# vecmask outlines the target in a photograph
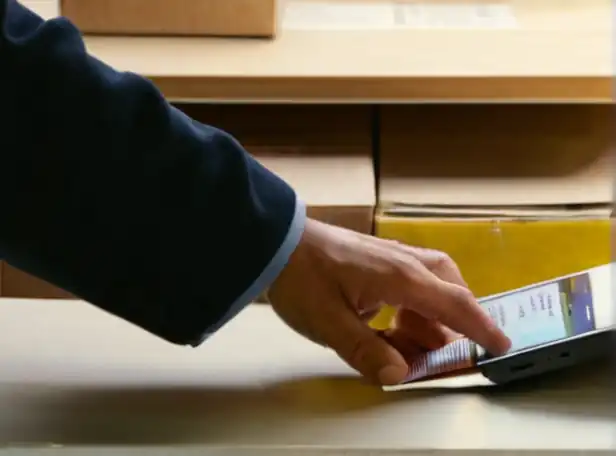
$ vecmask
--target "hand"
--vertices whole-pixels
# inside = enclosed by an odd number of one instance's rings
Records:
[[[440,347],[460,334],[470,338],[495,355],[506,352],[511,343],[479,305],[467,287],[455,263],[441,252],[411,247],[392,241],[380,239],[308,219],[301,242],[291,257],[286,267],[269,290],[269,298],[275,311],[291,328],[309,339],[332,349],[352,367],[371,380],[383,384],[396,384],[402,382],[409,372],[407,360],[419,351]],[[368,323],[386,303],[399,309],[394,326],[384,337],[369,327]]]

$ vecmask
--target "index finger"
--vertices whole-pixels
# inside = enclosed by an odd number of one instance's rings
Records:
[[[446,297],[440,303],[435,300],[434,305],[437,319],[447,326],[469,338],[483,347],[490,353],[496,355],[504,354],[511,346],[511,341],[497,325],[489,315],[479,304],[469,289],[442,280],[437,277],[431,285],[437,290],[436,295]]]
[[[485,311],[481,307],[470,290],[462,286],[442,280],[422,265],[418,260],[408,259],[404,284],[396,284],[400,294],[396,300],[400,307],[409,308],[429,319],[434,319],[474,341],[491,353],[497,355],[504,353],[510,348],[511,342]]]

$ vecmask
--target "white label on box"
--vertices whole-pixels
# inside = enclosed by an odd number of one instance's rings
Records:
[[[289,1],[285,9],[283,24],[283,28],[298,30],[342,30],[391,29],[395,26],[394,11],[390,3],[374,4],[346,4],[311,2]]]
[[[405,4],[401,3],[394,6],[396,12],[397,24],[402,27],[420,29],[504,29],[517,27],[517,21],[512,8],[506,4],[425,4],[417,3]]]
[[[346,3],[324,2],[306,2],[290,0],[286,6],[282,23],[283,28],[295,30],[384,30],[407,29],[504,29],[517,27],[517,21],[513,10],[509,5],[501,3],[487,4],[447,4],[443,3],[433,4],[409,2],[385,3]]]

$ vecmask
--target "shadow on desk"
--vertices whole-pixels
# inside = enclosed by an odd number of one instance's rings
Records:
[[[250,441],[272,433],[283,434],[288,426],[298,426],[296,422],[313,417],[339,417],[359,411],[379,407],[396,398],[354,377],[319,377],[301,379],[254,387],[240,386],[186,386],[182,385],[148,386],[132,385],[128,386],[60,385],[47,386],[40,384],[3,385],[0,397],[4,409],[12,410],[10,415],[0,414],[0,443],[109,444],[182,444],[217,443]]]
[[[473,394],[479,395],[485,401],[492,406],[506,408],[514,413],[520,411],[542,412],[548,420],[551,415],[573,415],[580,419],[589,418],[611,418],[616,419],[616,411],[613,401],[616,397],[613,392],[614,388],[613,378],[614,370],[609,361],[585,365],[583,369],[570,368],[524,380],[503,385],[495,385],[474,387],[449,388],[445,389],[436,387],[421,388],[420,385],[417,390],[402,392],[410,401],[419,392],[423,394],[445,394],[450,395]]]
[[[540,411],[549,419],[550,415],[577,415],[578,419],[591,418],[609,418],[616,419],[616,410],[614,406],[614,370],[608,361],[597,364],[590,364],[581,369],[571,368],[508,385],[496,386],[486,389],[483,393],[483,397],[491,403],[508,408],[514,412],[519,410]]]
[[[3,408],[9,407],[13,412],[0,418],[0,442],[78,444],[134,444],[259,443],[267,438],[278,441],[307,423],[324,423],[329,420],[353,422],[374,416],[373,412],[382,410],[384,415],[394,407],[403,414],[421,409],[428,413],[433,402],[472,396],[477,397],[486,406],[515,411],[521,410],[544,414],[547,420],[552,415],[577,415],[577,419],[615,417],[608,395],[610,376],[598,371],[586,371],[542,377],[527,383],[502,387],[465,388],[460,389],[422,388],[403,392],[387,393],[351,377],[305,378],[252,388],[177,386],[153,387],[127,386],[86,387],[4,386]]]

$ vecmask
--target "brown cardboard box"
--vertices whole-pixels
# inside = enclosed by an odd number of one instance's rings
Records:
[[[599,105],[425,105],[421,106],[391,106],[383,108],[382,117],[379,204],[376,219],[376,232],[379,237],[395,239],[408,244],[444,250],[457,262],[471,289],[480,297],[497,293],[604,264],[610,262],[610,222],[614,169],[611,107]]]
[[[278,0],[60,0],[60,13],[71,20],[84,33],[111,35],[158,35],[258,37],[273,37],[276,33]]]
[[[278,106],[272,105],[252,106],[230,105],[223,106],[183,105],[181,109],[202,122],[213,124],[228,131],[238,138],[263,164],[289,182],[307,204],[309,215],[318,219],[362,232],[371,233],[373,226],[373,214],[376,200],[372,150],[372,108],[365,106]],[[10,266],[4,264],[2,296],[38,298],[70,298],[69,294]]]
[[[610,220],[614,172],[612,109],[609,105],[556,105],[429,105],[384,107],[382,113],[379,207],[376,218],[376,234],[381,237],[396,239],[405,243],[442,250],[450,254],[460,267],[471,289],[479,296],[489,295],[608,263],[610,259]]]
[[[34,298],[65,299],[70,299],[74,298],[71,294],[42,280],[3,262],[0,268],[2,276],[0,280],[1,285],[0,296],[5,297]]]
[[[89,51],[114,67],[147,76],[170,98],[175,100],[262,101],[363,101],[372,103],[435,100],[478,101],[578,101],[611,103],[613,98],[612,7],[610,0],[543,0],[476,1],[447,0],[448,11],[458,3],[466,13],[457,14],[439,11],[440,0],[419,2],[419,13],[411,13],[408,22],[397,23],[395,12],[406,2],[339,0],[314,2],[316,9],[306,10],[304,1],[288,0],[281,15],[280,32],[275,40],[267,41],[208,38],[137,38],[88,36],[86,40]],[[456,18],[450,26],[439,26],[440,16]],[[379,15],[363,8],[366,4],[379,7]],[[485,14],[491,4],[501,13]],[[488,17],[477,27],[476,18]]]
[[[257,159],[292,185],[308,206],[308,214],[315,218],[364,233],[372,233],[374,208],[376,201],[374,167],[372,153],[372,109],[368,106],[318,105],[187,105],[179,105],[186,113],[203,122],[219,127],[235,136]]]
[[[456,211],[487,210],[500,215],[519,211],[540,216],[547,213],[559,216],[574,210],[587,214],[599,205],[603,208],[611,208],[613,167],[612,107],[607,105],[543,105],[539,104],[513,105],[449,105],[386,106],[382,109],[381,124],[381,199],[383,208],[427,213],[437,207],[439,211]]]

